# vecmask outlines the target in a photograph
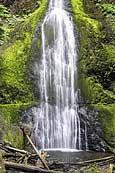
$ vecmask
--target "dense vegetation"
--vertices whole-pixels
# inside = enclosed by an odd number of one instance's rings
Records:
[[[1,47],[0,54],[0,111],[0,138],[9,140],[15,145],[19,145],[21,148],[21,139],[19,140],[21,133],[18,128],[16,128],[17,124],[19,120],[19,116],[22,110],[23,109],[33,104],[35,104],[36,100],[33,94],[33,91],[31,83],[29,79],[29,70],[28,63],[31,53],[31,48],[32,40],[36,27],[43,16],[47,6],[47,0],[35,1],[20,1],[8,1],[2,1],[0,8],[1,23],[0,28],[1,35],[0,40]],[[14,123],[11,125],[9,124]],[[1,128],[4,127],[5,129]]]
[[[104,131],[104,137],[110,145],[115,146],[115,132],[114,128],[115,120],[115,39],[114,41],[115,33],[115,16],[114,12],[115,6],[114,1],[104,0],[95,0],[91,1],[89,0],[85,1],[77,0],[71,0],[72,6],[74,13],[75,22],[77,23],[78,28],[80,32],[80,47],[79,70],[79,86],[81,89],[81,93],[85,100],[84,101],[90,109],[91,107],[94,109],[99,110],[99,114],[98,118]]]
[[[1,91],[0,96],[0,102],[3,104],[25,103],[32,102],[34,99],[32,93],[31,85],[30,87],[27,73],[28,70],[26,64],[27,64],[27,60],[31,53],[31,43],[35,28],[38,22],[42,16],[43,11],[45,7],[44,5],[47,1],[40,2],[42,7],[37,6],[36,3],[23,1],[20,4],[18,1],[14,1],[14,5],[9,3],[9,8],[7,8],[7,4],[7,3],[3,1],[4,2],[2,3],[6,5],[6,7],[2,5],[0,6],[1,10],[1,38],[0,42],[2,46],[1,47],[1,53],[0,60],[1,64],[0,75],[1,80],[0,83],[0,87]],[[39,9],[34,12],[32,11],[36,9],[36,8]],[[18,6],[19,8],[21,10],[18,10]],[[31,9],[32,7],[35,9]],[[2,43],[6,42],[6,44]],[[24,6],[23,8],[21,7]],[[30,12],[29,14],[27,13]],[[4,21],[5,18],[5,23]],[[29,8],[30,5],[30,9]]]

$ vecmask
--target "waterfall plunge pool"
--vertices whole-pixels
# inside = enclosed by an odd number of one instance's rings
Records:
[[[55,162],[57,166],[58,165],[59,165],[63,163],[66,167],[67,166],[67,164],[70,169],[71,165],[75,165],[81,162],[88,161],[90,161],[100,159],[111,157],[112,157],[112,154],[110,153],[104,152],[88,151],[79,150],[71,149],[62,149],[64,148],[60,149],[57,148],[53,149],[44,149],[44,151],[46,151],[48,155],[48,160],[49,164],[51,164]]]

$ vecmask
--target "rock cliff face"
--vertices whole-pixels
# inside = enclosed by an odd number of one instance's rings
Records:
[[[75,23],[79,32],[79,63],[78,67],[79,79],[78,78],[79,87],[81,90],[81,94],[83,99],[82,104],[88,107],[88,110],[95,110],[96,114],[96,121],[98,121],[103,131],[100,137],[104,138],[107,143],[114,147],[115,143],[115,39],[115,7],[114,0],[86,0],[71,0],[71,9],[69,6],[68,10],[72,10],[74,18]],[[31,66],[36,57],[36,52],[33,50],[40,47],[41,43],[40,37],[38,40],[34,40],[35,42],[32,48],[32,39],[36,32],[40,33],[39,32],[39,28],[36,29],[36,27],[42,18],[47,8],[48,0],[40,0],[38,4],[37,1],[32,1],[31,7],[26,5],[27,1],[15,1],[12,5],[12,1],[6,0],[1,1],[6,7],[10,8],[12,16],[13,15],[20,15],[16,18],[13,16],[13,20],[16,20],[15,25],[11,31],[9,35],[9,41],[1,46],[0,63],[0,79],[1,77],[0,86],[0,108],[1,114],[0,112],[1,121],[3,117],[3,119],[0,123],[1,125],[4,121],[7,127],[9,132],[4,137],[2,129],[0,129],[1,137],[11,140],[14,144],[15,135],[11,135],[15,128],[15,126],[13,130],[9,125],[11,123],[17,123],[19,120],[21,110],[25,109],[36,102],[36,90],[33,91],[33,86],[31,86],[29,80],[31,79],[28,74]],[[30,64],[31,53],[35,53],[34,56],[34,60],[32,58]],[[97,130],[99,134],[99,130],[97,122],[95,125],[96,130]],[[29,15],[21,19],[20,21],[20,16],[24,15]],[[0,28],[0,32],[5,31]],[[19,8],[24,10],[15,10]],[[93,144],[93,136],[91,140]],[[18,139],[16,143],[19,143]],[[22,137],[19,138],[22,140]],[[32,78],[32,72],[31,75]]]
[[[79,86],[81,90],[81,93],[84,98],[84,103],[90,108],[97,109],[98,113],[97,117],[100,123],[103,130],[103,137],[110,145],[115,146],[115,130],[114,126],[115,122],[115,43],[114,39],[115,35],[115,6],[114,1],[110,1],[104,0],[100,1],[96,0],[91,1],[89,0],[85,1],[77,0],[71,0],[71,3],[74,15],[75,22],[77,25],[80,33],[79,37],[80,41],[80,46],[79,69]]]

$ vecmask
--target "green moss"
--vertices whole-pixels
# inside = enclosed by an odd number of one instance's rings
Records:
[[[74,15],[74,19],[80,35],[79,39],[80,43],[79,55],[78,66],[78,74],[79,72],[78,83],[80,90],[81,88],[81,93],[86,103],[88,103],[88,107],[93,105],[93,109],[99,110],[98,118],[101,123],[102,128],[104,132],[104,137],[108,142],[111,146],[115,147],[115,103],[115,77],[114,79],[115,73],[115,43],[114,39],[115,25],[115,19],[113,15],[108,16],[104,18],[101,13],[97,14],[96,8],[94,1],[87,0],[87,4],[85,2],[83,7],[83,0],[71,0],[71,3]],[[89,6],[90,3],[90,8]]]
[[[107,44],[103,43],[103,38],[105,38],[104,34],[101,30],[102,25],[103,24],[98,21],[93,19],[84,11],[83,4],[82,0],[71,0],[72,7],[74,14],[75,22],[77,25],[78,29],[80,33],[80,52],[79,65],[78,70],[79,76],[78,81],[79,79],[79,86],[82,92],[82,95],[91,103],[96,103],[100,102],[105,103],[113,103],[115,100],[115,95],[113,94],[114,88],[115,87],[111,86],[113,82],[112,81],[114,78],[114,73],[115,53],[115,49],[114,45]]]
[[[95,58],[94,53],[91,49],[94,45],[95,44],[97,44],[99,38],[100,30],[99,32],[100,23],[97,21],[89,17],[85,12],[83,7],[83,3],[82,0],[71,0],[72,10],[73,8],[75,22],[77,25],[78,29],[80,33],[80,52],[79,65],[78,70],[79,76],[78,81],[79,79],[79,86],[82,92],[83,96],[88,98],[90,100],[91,100],[91,96],[89,97],[89,83],[86,76],[87,72],[86,62],[88,61],[89,55],[91,55],[91,58],[93,62]],[[92,38],[94,41],[94,43],[92,43]]]
[[[0,105],[0,133],[2,137],[3,142],[4,141],[8,141],[9,142],[14,146],[19,148],[23,148],[23,136],[22,132],[19,127],[20,116],[21,112],[28,108],[29,107],[31,106],[28,104],[6,104],[4,105]]]
[[[41,39],[38,39],[37,42],[37,47],[40,48],[41,44]]]
[[[48,1],[49,0],[42,0],[39,8],[27,18],[22,22],[18,22],[15,27],[14,31],[10,34],[11,38],[5,49],[3,45],[3,49],[1,53],[1,59],[0,64],[2,68],[0,70],[0,75],[1,79],[0,84],[0,90],[1,88],[0,97],[0,137],[2,137],[2,140],[8,141],[12,143],[12,145],[16,147],[21,148],[23,147],[23,136],[21,131],[18,125],[20,118],[21,112],[36,103],[33,94],[32,86],[29,81],[28,72],[29,74],[29,69],[28,64],[31,53],[31,48],[33,36],[36,28],[38,24],[44,15],[47,7]],[[41,43],[39,40],[38,43],[38,47],[39,47]]]
[[[104,134],[104,138],[107,142],[109,144],[113,147],[115,147],[115,104],[100,104],[102,103],[95,105],[92,106],[95,108],[99,111],[99,115],[98,118],[101,123],[101,125],[103,129]]]
[[[93,76],[91,77],[87,77],[85,83],[87,83],[88,88],[87,89],[86,97],[89,98],[91,104],[94,103],[94,104],[99,103],[107,103],[109,104],[114,102],[115,100],[115,95],[112,95],[114,94],[110,91],[106,90],[104,90],[102,86],[98,81],[95,76],[93,78]]]
[[[18,123],[19,121],[20,116],[21,112],[27,108],[28,107],[30,107],[31,103],[30,104],[28,103],[24,104],[22,103],[20,104],[3,104],[1,105],[0,103],[0,114],[2,115],[6,122],[11,123]]]
[[[107,53],[108,57],[108,59],[112,59],[110,60],[114,62],[112,63],[115,63],[115,46],[111,44],[103,44],[104,51]]]
[[[2,140],[5,142],[7,142],[7,141],[13,145],[15,147],[19,148],[23,148],[24,147],[23,136],[22,132],[19,127],[15,126],[11,125],[13,126],[11,126],[7,124],[7,128],[5,130],[5,134],[4,132]]]
[[[48,1],[47,0],[43,0],[40,7],[26,19],[26,21],[21,23],[17,25],[15,29],[11,35],[12,35],[12,40],[10,44],[2,53],[2,58],[4,59],[3,64],[4,73],[2,75],[2,80],[0,83],[1,88],[4,88],[4,90],[1,94],[1,103],[21,103],[19,102],[26,103],[34,100],[34,97],[32,91],[32,87],[29,82],[28,77],[28,73],[27,62],[29,57],[31,53],[31,49],[32,39],[35,29],[38,23],[44,15],[44,14],[46,10]]]
[[[77,24],[80,25],[81,23],[87,26],[86,30],[88,28],[92,28],[95,32],[99,32],[99,22],[95,20],[90,18],[84,11],[83,4],[82,0],[71,0],[72,7],[74,14],[74,18]],[[82,29],[81,27],[81,29],[79,28],[81,31]]]
[[[22,132],[18,126],[16,125],[14,125],[6,124],[7,128],[5,129],[5,133],[3,133],[2,141],[3,139],[4,142],[8,142],[7,141],[12,144],[12,146],[16,147],[21,149],[21,148],[25,147],[22,145],[24,144],[23,140],[23,136]]]

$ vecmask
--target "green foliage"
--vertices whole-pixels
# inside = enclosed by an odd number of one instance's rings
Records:
[[[95,0],[96,5],[101,11],[105,16],[109,14],[115,15],[115,5],[112,3],[105,3],[101,0]]]
[[[95,50],[91,53],[89,58],[86,63],[87,67],[87,75],[89,76],[93,75],[97,76],[97,77],[99,81],[105,89],[109,89],[109,88],[111,84],[114,80],[115,72],[115,46],[111,45],[108,45],[102,44],[100,48]]]
[[[23,147],[23,136],[22,132],[18,126],[16,125],[5,124],[6,128],[5,129],[5,134],[4,132],[2,140],[5,142],[9,141],[7,142],[9,142],[15,147],[22,149]]]
[[[86,78],[86,82],[88,86],[87,91],[87,95],[88,99],[91,104],[102,103],[106,103],[110,104],[115,102],[115,95],[113,95],[113,93],[107,90],[104,90],[102,86],[96,78],[95,76],[91,76],[93,77],[88,77]]]
[[[8,33],[9,31],[7,27],[7,23],[10,16],[10,14],[7,8],[2,5],[0,5],[0,45],[2,45],[2,44],[8,37]]]
[[[97,7],[101,8],[101,6],[102,0],[95,0],[95,3]]]
[[[97,20],[92,19],[85,13],[83,8],[83,4],[81,0],[71,0],[71,3],[74,14],[74,19],[78,26],[80,31],[82,32],[82,28],[80,30],[80,24],[81,26],[81,27],[85,27],[86,29],[86,30],[90,28],[91,29],[93,29],[93,31],[97,32],[95,33],[99,32],[99,22],[95,21]]]
[[[92,106],[95,107],[99,112],[98,118],[100,122],[103,129],[104,135],[104,137],[110,146],[111,146],[115,147],[115,104],[100,104],[102,103],[95,105]]]
[[[25,63],[28,54],[29,48],[26,44],[29,44],[29,42],[27,43],[27,39],[23,41],[25,42],[17,41],[5,50],[5,51],[2,56],[5,57],[3,64],[4,69],[4,73],[2,76],[4,83],[4,85],[2,81],[1,87],[3,88],[1,95],[2,93],[2,97],[1,98],[4,98],[7,104],[8,103],[15,103],[20,101],[23,102],[29,102],[27,101],[31,100],[32,96],[30,92],[29,87],[27,86],[26,71],[26,61]],[[1,100],[3,104],[3,99]]]
[[[6,122],[10,124],[11,123],[15,124],[19,122],[21,112],[23,111],[31,105],[31,102],[30,104],[28,103],[25,104],[21,103],[19,104],[0,104],[0,115],[4,118]]]
[[[7,7],[1,4],[0,7],[0,46],[4,44],[5,42],[10,41],[10,33],[13,32],[17,25],[21,24],[27,20],[32,14],[33,17],[33,12],[37,9],[39,8],[40,9],[44,6],[45,2],[46,1],[35,1],[37,0],[29,1],[21,0],[21,3],[20,0],[15,0],[17,1],[12,2],[8,6],[7,2],[1,2],[7,6]],[[41,15],[40,13],[39,15]]]
[[[115,5],[111,4],[102,4],[101,7],[102,11],[104,15],[110,14],[115,15]]]
[[[0,100],[2,104],[19,103],[29,103],[34,101],[34,97],[32,93],[32,87],[28,79],[28,72],[27,63],[29,56],[30,58],[31,50],[32,38],[36,27],[38,23],[41,19],[42,18],[47,7],[47,0],[45,0],[37,10],[28,17],[26,18],[24,22],[19,22],[11,34],[12,37],[10,41],[11,43],[8,47],[4,49],[1,56],[3,60],[2,65],[2,73],[1,77],[2,79],[0,82],[1,93],[0,94]]]
[[[75,23],[76,21],[79,30],[81,34],[80,41],[80,49],[79,70],[78,68],[79,76],[79,86],[81,89],[83,96],[85,96],[88,100],[88,102],[92,103],[96,103],[100,102],[105,103],[112,103],[115,101],[115,97],[113,93],[114,91],[114,87],[112,87],[112,83],[114,82],[115,68],[115,47],[112,45],[104,44],[101,42],[104,36],[100,31],[101,23],[96,20],[91,19],[83,10],[82,1],[78,0],[74,1],[71,0],[72,6],[74,13]],[[88,20],[84,20],[84,15],[86,19]],[[89,26],[89,22],[90,20],[90,24]]]
[[[30,108],[30,104],[3,104],[5,105],[0,105],[0,136],[4,142],[5,141],[11,142],[12,145],[19,148],[23,148],[23,137],[22,132],[19,127],[18,124],[20,120],[20,116],[21,112],[28,108],[29,106]]]
[[[23,148],[23,135],[21,130],[20,129],[18,124],[19,124],[21,112],[25,112],[23,111],[25,110],[31,106],[32,106],[31,102],[30,104],[24,104],[20,103],[22,104],[6,104],[0,105],[0,137],[3,141],[7,142],[7,141],[11,143],[14,146],[19,148]]]
[[[103,1],[101,0],[95,0],[95,3],[101,3]]]
[[[23,137],[21,132],[18,126],[19,119],[21,112],[35,103],[35,99],[32,92],[32,87],[28,78],[28,63],[31,53],[31,47],[32,41],[36,26],[38,25],[38,23],[42,18],[43,17],[47,7],[48,1],[46,0],[41,0],[41,4],[39,8],[33,13],[28,15],[24,15],[23,17],[17,16],[12,15],[12,20],[11,17],[7,18],[8,22],[4,23],[3,21],[4,30],[2,30],[6,32],[5,28],[6,29],[10,29],[9,30],[8,36],[9,42],[3,45],[2,45],[1,49],[0,62],[0,104],[1,102],[0,109],[0,136],[1,134],[3,140],[11,142],[15,147],[22,148],[23,146]],[[40,46],[41,42],[39,41],[37,45]],[[4,37],[2,41],[5,41]],[[1,13],[2,15],[3,17],[3,13]]]
[[[0,46],[9,40],[9,36],[10,32],[14,30],[16,24],[19,23],[24,22],[28,16],[27,15],[21,16],[11,14],[11,11],[3,5],[0,5]]]
[[[40,4],[41,6],[41,1],[39,0],[31,0],[33,1],[29,0],[14,0],[16,1],[12,2],[12,6],[10,6],[11,11],[13,14],[17,14],[21,16],[25,15],[26,14],[27,15],[34,12],[38,7],[39,9]]]
[[[8,18],[10,16],[8,10],[5,6],[0,4],[0,18]]]
[[[91,6],[89,10],[87,15],[83,8],[82,0],[71,0],[75,21],[80,32],[80,48],[79,55],[80,55],[78,68],[79,78],[78,77],[79,88],[81,89],[81,93],[84,98],[90,109],[91,103],[93,108],[99,111],[98,119],[99,119],[101,125],[104,132],[104,137],[108,142],[111,146],[115,147],[115,103],[115,48],[115,42],[114,38],[115,26],[115,18],[113,14],[105,16],[105,19],[101,12],[98,17],[96,15],[98,11],[91,10],[94,5],[93,1],[87,0],[87,10],[89,2]],[[102,8],[103,1],[99,1],[95,1],[100,9]],[[84,16],[89,19],[84,21]],[[95,20],[91,19],[95,17]],[[88,20],[90,21],[90,26],[89,24]],[[96,27],[91,27],[95,25],[94,22]],[[96,20],[96,16],[97,18],[98,20]],[[88,17],[91,16],[92,18]],[[85,7],[85,2],[84,5]]]

